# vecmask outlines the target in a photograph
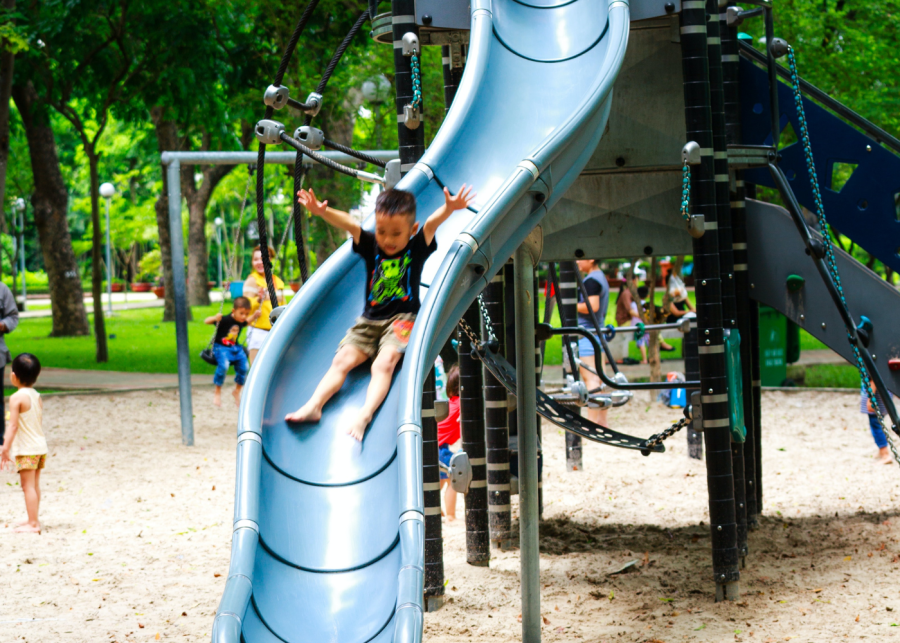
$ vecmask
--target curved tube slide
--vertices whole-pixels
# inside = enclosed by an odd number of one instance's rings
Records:
[[[364,265],[346,243],[316,271],[280,317],[251,370],[239,416],[235,511],[230,572],[211,635],[214,642],[417,643],[423,639],[424,509],[422,482],[421,392],[426,372],[463,312],[578,175],[598,143],[607,120],[613,83],[624,58],[629,29],[628,4],[622,0],[576,0],[572,2],[472,0],[470,46],[467,65],[457,96],[432,146],[398,186],[416,194],[420,222],[443,202],[442,186],[474,185],[479,195],[471,211],[456,212],[438,231],[438,250],[424,266],[423,306],[415,324],[406,355],[386,399],[360,444],[345,433],[346,421],[363,403],[370,376],[365,366],[354,371],[316,424],[287,425],[282,417],[307,400],[330,364],[339,341],[363,308]]]

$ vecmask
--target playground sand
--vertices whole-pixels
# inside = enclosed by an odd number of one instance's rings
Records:
[[[764,476],[765,508],[759,529],[751,533],[748,566],[742,573],[740,603],[713,603],[704,466],[687,458],[683,433],[670,440],[668,453],[645,458],[636,453],[586,444],[583,472],[565,473],[563,434],[545,424],[545,521],[541,527],[543,639],[547,641],[824,641],[838,639],[900,640],[900,595],[897,590],[900,561],[897,468],[875,465],[873,444],[856,394],[764,393]],[[212,407],[210,388],[197,388],[194,397],[196,447],[181,447],[177,395],[171,391],[102,396],[53,397],[45,399],[45,421],[52,452],[42,479],[44,534],[38,537],[11,533],[11,524],[25,516],[16,477],[4,472],[0,486],[0,641],[103,641],[208,640],[213,617],[227,575],[234,480],[235,409]],[[444,523],[447,604],[425,620],[427,641],[520,641],[517,552],[495,552],[490,569],[466,566],[464,522]],[[679,414],[642,400],[611,413],[611,423],[619,430],[645,435],[661,430]],[[608,575],[633,559],[639,566],[628,574]]]

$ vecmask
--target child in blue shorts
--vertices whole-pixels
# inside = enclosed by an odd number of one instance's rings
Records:
[[[875,409],[872,405],[870,400],[864,387],[861,390],[861,396],[860,411],[868,415],[870,430],[877,447],[879,448],[878,458],[881,463],[889,465],[894,464],[888,446],[888,441]],[[882,399],[876,394],[877,400],[882,416],[887,416],[887,411]]]
[[[459,441],[461,436],[460,421],[459,374],[458,364],[453,364],[447,374],[446,390],[449,400],[449,415],[438,424],[439,461],[449,468],[450,460],[453,455],[450,446]],[[445,515],[448,521],[455,520],[457,493],[450,484],[449,477],[442,469],[440,476],[440,486],[445,488],[444,495]]]
[[[204,320],[205,324],[216,324],[216,332],[213,347],[213,351],[217,361],[217,365],[214,377],[215,392],[214,397],[215,406],[221,406],[221,391],[230,365],[234,367],[236,388],[233,393],[235,404],[239,405],[242,390],[249,367],[247,356],[239,341],[240,334],[245,327],[259,317],[260,311],[251,314],[251,302],[245,297],[237,297],[234,301],[233,308],[230,314],[224,316],[219,313]]]

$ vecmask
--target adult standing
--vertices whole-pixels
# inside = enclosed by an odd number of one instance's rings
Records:
[[[262,347],[272,326],[269,316],[272,311],[272,305],[268,293],[268,289],[264,271],[261,246],[257,246],[253,249],[251,260],[253,270],[244,283],[243,290],[243,295],[251,301],[252,307],[251,314],[260,311],[260,315],[250,326],[247,337],[247,342],[250,363],[252,364],[257,354]],[[284,284],[282,280],[273,274],[273,279],[279,305],[284,305],[284,298],[283,294]],[[275,250],[269,246],[268,250],[270,259],[274,260],[276,255]]]
[[[635,302],[631,291],[629,279],[626,277],[620,287],[616,305],[616,325],[620,327],[625,326],[636,326],[642,322],[639,311],[637,302]],[[647,356],[647,350],[649,337],[646,332],[639,331],[635,331],[634,335],[636,344],[641,354],[641,363],[644,364],[648,363]],[[623,363],[634,363],[632,362],[627,362],[623,360]]]
[[[5,342],[5,335],[11,332],[17,327],[19,320],[19,313],[15,298],[11,290],[0,280],[0,381],[4,381],[5,371],[5,366],[12,361],[10,352]],[[5,402],[4,397],[0,394],[0,417],[5,418]],[[3,436],[0,434],[0,445],[3,445]]]
[[[596,260],[588,259],[576,261],[578,269],[584,275],[583,284],[588,298],[585,303],[584,294],[579,288],[577,309],[579,326],[588,330],[595,331],[594,325],[591,319],[591,313],[595,314],[598,325],[604,326],[607,314],[610,292],[609,285],[605,275],[600,269]],[[579,338],[579,356],[582,362],[597,371],[598,369],[593,344],[585,338]],[[607,409],[593,408],[588,408],[587,413],[588,419],[595,423],[603,426],[607,425]],[[585,384],[589,390],[602,387],[602,383],[597,375],[581,367],[580,373]]]

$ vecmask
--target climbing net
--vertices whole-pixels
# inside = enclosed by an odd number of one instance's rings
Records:
[[[826,265],[830,276],[837,290],[841,302],[846,309],[847,303],[842,285],[832,241],[829,232],[814,162],[803,103],[800,79],[798,74],[796,60],[792,46],[788,45],[787,52],[793,97],[800,125],[800,135],[811,188],[815,204],[815,212],[824,246]],[[879,403],[874,384],[862,357],[858,344],[858,337],[848,328],[847,335],[866,394],[883,430],[896,462],[900,465],[900,454],[892,435],[893,431],[888,429]]]

